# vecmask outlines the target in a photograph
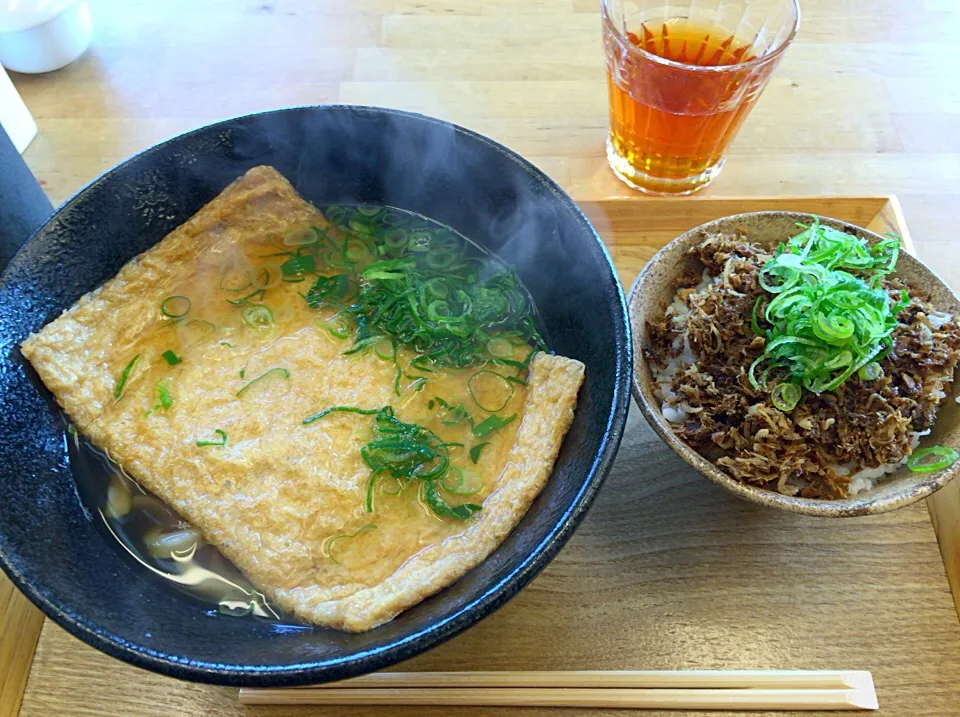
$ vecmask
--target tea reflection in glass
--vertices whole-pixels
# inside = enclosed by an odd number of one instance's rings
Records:
[[[799,19],[797,0],[742,0],[736,4],[721,0],[692,0],[673,2],[602,0],[603,28],[610,110],[610,130],[607,142],[608,159],[616,175],[633,188],[660,194],[686,194],[700,189],[715,178],[723,166],[724,153],[756,101],[796,31]]]

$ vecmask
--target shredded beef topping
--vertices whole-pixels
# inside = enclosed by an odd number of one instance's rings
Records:
[[[932,429],[939,403],[947,396],[960,353],[960,331],[955,318],[936,311],[916,287],[908,287],[896,277],[887,277],[882,287],[897,296],[906,288],[912,300],[899,316],[891,353],[879,362],[884,374],[876,380],[863,380],[855,374],[833,391],[817,395],[806,391],[793,411],[783,412],[772,405],[770,394],[776,383],[754,390],[746,374],[751,363],[764,351],[765,339],[752,331],[749,318],[757,297],[765,293],[758,283],[758,273],[772,253],[742,236],[713,235],[689,253],[702,264],[704,272],[690,272],[679,279],[675,302],[660,321],[649,324],[650,343],[643,350],[654,371],[675,432],[695,449],[740,481],[790,495],[826,499],[847,497],[851,474],[863,469],[901,463],[913,452],[917,434]]]

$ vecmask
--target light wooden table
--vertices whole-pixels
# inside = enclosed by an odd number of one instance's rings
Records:
[[[606,106],[597,0],[164,0],[91,0],[96,28],[95,44],[81,60],[56,74],[13,78],[41,131],[24,156],[56,205],[116,162],[174,134],[230,116],[289,105],[341,102],[383,105],[431,113],[485,133],[529,157],[581,201],[636,196],[612,176],[603,157]],[[801,33],[733,146],[724,172],[704,197],[898,194],[920,255],[960,286],[960,253],[953,241],[960,218],[960,24],[958,0],[804,0]],[[787,519],[798,542],[819,545],[840,597],[854,601],[915,599],[923,614],[943,629],[942,658],[935,674],[892,674],[902,688],[890,714],[917,714],[918,684],[937,694],[937,685],[958,684],[956,615],[943,613],[944,569],[927,547],[934,538],[920,506],[883,519],[836,524]],[[46,622],[31,685],[24,704],[24,715],[131,714],[234,714],[227,691],[175,683],[112,663]],[[579,581],[596,578],[602,595],[616,583],[638,589],[646,577],[617,574],[616,564],[588,567],[584,550],[607,530],[597,514],[628,532],[634,517],[619,512],[609,488],[562,560],[505,609],[456,641],[460,651],[474,650],[476,666],[522,666],[523,658],[505,652],[500,641],[507,634],[530,635],[530,645],[552,640],[548,614],[540,630],[519,620],[560,594],[572,599],[558,608],[557,623],[590,613],[600,619],[607,602],[586,600]],[[650,609],[676,644],[704,645],[703,665],[688,664],[656,642],[628,645],[583,634],[553,647],[570,651],[569,667],[623,667],[623,659],[647,656],[639,667],[722,666],[729,656],[715,654],[709,645],[733,625],[663,609]],[[0,577],[0,716],[16,715],[42,619],[32,607]],[[954,483],[929,502],[948,575],[960,597],[960,485]],[[863,667],[858,665],[770,665],[797,626],[786,624],[786,638],[747,621],[743,649],[756,667]],[[835,640],[875,645],[877,654],[895,656],[881,618],[859,616]],[[704,531],[735,532],[738,519],[765,526],[779,518],[711,496],[723,515]],[[710,572],[680,565],[657,588],[675,589],[692,576],[707,610],[726,597],[708,588]],[[736,555],[711,555],[713,569],[722,571],[724,561],[749,561],[754,579],[763,581],[764,556],[776,548],[745,540]],[[872,559],[855,540],[857,526],[898,527],[902,545],[874,545],[880,558]],[[690,493],[684,478],[670,484],[669,470],[648,489],[668,503]],[[686,549],[709,549],[695,526],[677,526],[674,536]],[[673,546],[659,542],[649,546],[654,570],[670,564]],[[923,714],[956,714],[956,703],[940,692]],[[117,672],[82,691],[91,670],[70,657],[76,650],[100,673]],[[418,662],[434,668],[451,649],[440,648]],[[877,587],[901,574],[904,583],[886,592]],[[790,596],[774,593],[773,606],[787,610]],[[138,689],[103,690],[139,679]],[[804,592],[801,573],[786,583]],[[727,600],[756,599],[748,591]]]

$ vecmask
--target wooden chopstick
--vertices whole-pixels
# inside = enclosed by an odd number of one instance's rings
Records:
[[[865,671],[807,671],[803,670],[767,671],[734,670],[642,671],[631,670],[613,671],[482,671],[440,672],[379,672],[341,681],[306,687],[312,689],[396,687],[451,688],[480,687],[486,688],[509,687],[560,688],[722,688],[811,689],[857,689],[872,681],[871,674]]]
[[[308,705],[437,705],[447,707],[461,706],[558,707],[641,709],[780,710],[864,710],[877,709],[876,696],[856,690],[691,689],[497,688],[481,688],[471,692],[444,688],[397,688],[279,689],[258,689],[242,688],[239,700],[245,704]]]
[[[870,672],[854,671],[677,671],[623,671],[603,672],[576,672],[379,673],[321,686],[293,689],[240,689],[240,701],[245,704],[322,705],[410,705],[616,708],[626,709],[799,710],[870,710],[879,708]]]

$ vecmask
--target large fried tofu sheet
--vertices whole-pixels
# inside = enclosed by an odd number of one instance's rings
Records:
[[[492,435],[477,467],[483,478],[482,511],[465,522],[437,519],[410,492],[378,494],[374,513],[365,511],[364,498],[371,474],[358,450],[370,436],[371,419],[343,412],[305,426],[303,419],[329,406],[393,407],[400,420],[425,423],[442,435],[445,426],[431,424],[430,397],[463,391],[464,375],[453,369],[435,372],[427,391],[395,390],[395,365],[371,352],[344,356],[348,344],[328,331],[327,316],[307,305],[298,284],[275,282],[260,300],[271,308],[275,323],[267,328],[249,324],[222,285],[225,272],[254,271],[277,250],[277,238],[298,225],[328,226],[325,218],[270,167],[251,169],[157,245],[125,265],[117,275],[22,343],[22,351],[78,429],[148,490],[173,507],[282,608],[311,623],[352,631],[374,628],[452,582],[489,555],[515,526],[546,482],[573,415],[584,366],[577,361],[541,353],[532,358],[528,382],[511,400],[520,419]],[[160,311],[165,299],[176,296],[189,298],[189,312],[175,320]],[[163,356],[168,350],[183,360],[172,366]],[[180,300],[166,306],[178,315],[186,305]],[[169,396],[167,409],[159,402],[162,390]]]

